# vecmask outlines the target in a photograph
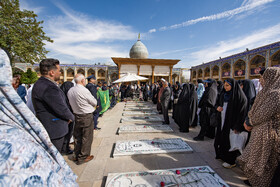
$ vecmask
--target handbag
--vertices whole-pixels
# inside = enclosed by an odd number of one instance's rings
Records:
[[[234,150],[239,150],[242,155],[242,153],[245,147],[246,142],[248,137],[248,133],[244,131],[238,134],[235,134],[233,130],[230,130],[230,143],[231,149],[230,147],[229,152],[236,151]]]

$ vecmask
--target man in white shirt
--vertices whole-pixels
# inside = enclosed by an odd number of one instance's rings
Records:
[[[90,155],[92,140],[93,142],[93,131],[94,127],[93,120],[93,113],[97,104],[97,100],[93,97],[89,90],[85,87],[85,83],[86,83],[84,75],[80,74],[77,74],[74,79],[76,85],[69,90],[67,94],[71,107],[75,116],[75,125],[73,134],[74,138],[74,161],[77,161],[78,165],[92,160],[94,156]]]

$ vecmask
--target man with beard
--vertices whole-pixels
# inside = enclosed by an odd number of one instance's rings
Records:
[[[60,68],[58,59],[44,59],[40,62],[39,66],[41,75],[42,75],[34,85],[32,91],[32,100],[36,116],[41,122],[47,131],[52,143],[55,145],[59,152],[61,152],[64,140],[64,136],[68,133],[68,125],[74,121],[74,116],[67,105],[65,95],[63,91],[59,88],[56,82],[60,79]]]

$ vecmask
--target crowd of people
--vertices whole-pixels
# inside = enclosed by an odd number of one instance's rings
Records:
[[[222,165],[226,168],[233,168],[238,163],[248,178],[245,183],[254,186],[279,186],[280,169],[280,68],[270,67],[261,71],[261,78],[252,80],[235,80],[231,78],[227,79],[223,82],[211,79],[203,80],[197,80],[197,84],[189,83],[181,84],[177,82],[172,86],[164,78],[151,85],[144,83],[140,85],[134,84],[121,84],[120,89],[116,83],[108,87],[106,82],[101,83],[97,81],[94,75],[87,77],[81,74],[76,74],[73,82],[67,81],[59,86],[60,70],[59,61],[55,59],[44,59],[39,64],[41,76],[38,80],[27,92],[20,82],[20,78],[16,75],[12,81],[13,88],[36,116],[43,125],[52,143],[60,153],[73,154],[73,159],[78,165],[92,160],[94,156],[90,154],[94,130],[101,130],[98,126],[98,118],[104,111],[115,106],[120,95],[120,100],[124,101],[131,97],[137,97],[141,100],[146,101],[150,100],[157,105],[158,112],[163,115],[163,125],[170,125],[168,112],[172,109],[172,117],[182,133],[188,133],[190,128],[195,128],[200,125],[200,133],[192,140],[197,141],[204,141],[206,137],[214,140],[214,147],[216,158],[223,161]],[[74,151],[69,146],[72,135],[74,139]],[[103,95],[102,91],[108,93]]]
[[[102,129],[98,127],[98,119],[106,110],[114,107],[117,102],[119,91],[118,85],[107,86],[107,82],[97,82],[96,77],[93,75],[86,77],[81,74],[76,74],[73,81],[67,81],[62,84],[59,84],[60,76],[60,70],[59,61],[56,59],[43,59],[39,65],[41,76],[37,81],[26,90],[25,86],[20,83],[20,75],[14,75],[12,84],[14,88],[23,101],[42,123],[48,134],[52,143],[60,153],[69,155],[74,153],[73,159],[78,165],[89,161],[93,159],[93,155],[90,155],[92,140],[93,142],[93,131]],[[71,140],[73,140],[74,146],[74,151],[70,147]],[[86,79],[88,80],[88,84],[86,84]]]
[[[179,128],[180,132],[186,133],[189,132],[189,128],[195,128],[198,124],[201,126],[199,134],[192,139],[196,141],[202,141],[207,137],[214,140],[214,147],[216,154],[216,158],[223,161],[222,166],[226,168],[233,168],[238,163],[243,170],[248,179],[244,181],[246,184],[254,186],[280,186],[280,81],[280,68],[274,67],[260,70],[261,78],[252,80],[247,79],[238,81],[230,78],[223,82],[211,79],[203,80],[198,79],[196,86],[192,83],[185,83],[182,85],[178,82],[171,86],[163,79],[153,85],[152,96],[153,103],[157,105],[158,112],[163,114],[164,118],[163,124],[169,124],[168,110],[172,108],[172,117]]]

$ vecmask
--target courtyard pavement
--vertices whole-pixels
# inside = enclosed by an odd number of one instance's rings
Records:
[[[77,165],[72,161],[70,160],[71,156],[64,156],[66,161],[78,177],[77,182],[82,187],[104,187],[108,173],[114,173],[138,171],[178,168],[196,166],[202,166],[207,165],[217,172],[220,177],[231,186],[247,186],[242,182],[245,178],[242,171],[237,167],[230,169],[226,169],[222,167],[222,161],[215,159],[214,145],[214,140],[206,138],[204,141],[200,142],[193,141],[193,138],[199,133],[200,127],[196,127],[195,129],[190,129],[190,133],[183,133],[179,132],[178,127],[170,116],[171,128],[175,131],[172,133],[149,133],[117,134],[118,127],[129,123],[120,123],[125,103],[121,102],[116,105],[113,109],[107,111],[99,120],[99,127],[103,129],[99,131],[94,131],[94,137],[91,152],[94,156],[93,160],[87,163],[81,165]],[[118,140],[130,140],[153,139],[156,138],[181,138],[189,144],[195,152],[191,153],[177,153],[159,154],[147,155],[125,156],[114,158],[112,156],[115,142]]]

